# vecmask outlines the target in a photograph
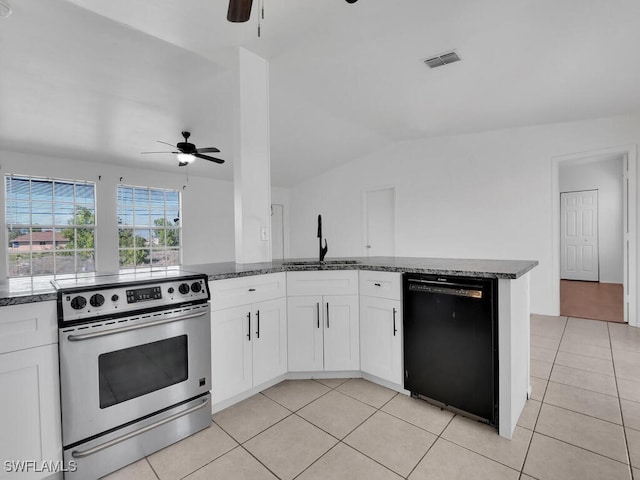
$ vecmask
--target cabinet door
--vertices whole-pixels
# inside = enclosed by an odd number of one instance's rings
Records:
[[[285,297],[258,303],[253,305],[252,337],[253,355],[253,385],[257,386],[287,372],[287,327],[286,304]]]
[[[360,370],[358,295],[345,295],[343,296],[324,296],[323,310],[324,318],[324,369],[328,371]]]
[[[41,468],[43,460],[50,463],[62,460],[58,364],[58,352],[57,343],[0,355],[0,423],[3,433],[0,437],[0,455],[3,461],[36,461]],[[51,472],[33,473],[29,474],[15,474],[18,478],[46,478]],[[4,467],[0,472],[0,477],[4,478]],[[7,477],[15,478],[7,473]]]
[[[299,371],[323,371],[323,332],[322,309],[323,301],[321,296],[288,297],[287,306],[288,319],[287,323],[288,339],[288,370],[292,372]]]
[[[0,354],[58,342],[57,309],[55,301],[46,301],[0,307]]]
[[[214,404],[227,399],[252,387],[252,348],[251,341],[253,337],[251,332],[250,321],[251,306],[247,305],[212,312],[211,336],[212,360],[212,403]]]
[[[402,386],[402,328],[401,305],[399,301],[363,296],[360,299],[361,326],[360,332],[361,366],[362,371]]]

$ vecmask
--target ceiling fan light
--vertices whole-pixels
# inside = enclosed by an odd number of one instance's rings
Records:
[[[194,155],[188,154],[181,153],[177,154],[177,156],[178,161],[182,164],[187,164],[192,163],[195,159]]]

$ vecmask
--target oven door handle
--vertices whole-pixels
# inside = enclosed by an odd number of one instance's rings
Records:
[[[208,404],[208,397],[202,399],[201,403],[181,412],[172,415],[164,419],[142,428],[113,439],[109,441],[86,450],[74,450],[71,452],[71,456],[78,459],[87,457],[125,441],[158,427],[203,408]]]
[[[70,335],[66,338],[71,342],[86,340],[121,333],[168,323],[194,318],[206,315],[207,311],[198,312],[198,313],[158,320],[150,322],[139,324],[116,328],[109,330],[102,331],[78,335]]]

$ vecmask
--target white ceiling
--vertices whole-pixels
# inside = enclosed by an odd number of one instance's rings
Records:
[[[157,141],[180,142],[179,131],[190,130],[197,146],[218,146],[227,162],[224,166],[196,161],[190,174],[232,179],[231,78],[229,60],[239,45],[270,59],[272,171],[274,185],[289,186],[345,162],[400,141],[423,137],[607,116],[640,110],[640,63],[638,59],[640,4],[637,0],[394,0],[363,0],[351,5],[342,0],[266,0],[261,39],[256,37],[258,0],[254,0],[252,19],[244,25],[226,22],[227,0],[8,0],[14,11],[12,17],[0,19],[0,148],[173,171],[178,169],[172,155],[139,155],[141,151],[165,150]],[[421,59],[455,48],[464,61],[431,71],[421,63]]]

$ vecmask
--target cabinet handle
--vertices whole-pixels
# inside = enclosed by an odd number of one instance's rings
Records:
[[[248,289],[249,292],[253,292],[257,289],[253,288]]]
[[[316,305],[317,315],[317,328],[320,328],[320,310],[319,301]]]
[[[396,312],[397,312],[396,308],[393,308],[393,336],[396,336],[397,331],[396,324]]]
[[[326,305],[326,319],[327,329],[329,329],[329,302],[327,302]]]
[[[260,337],[260,313],[258,309],[256,312],[256,321],[257,325],[256,338],[259,339]]]
[[[379,283],[374,283],[375,286],[379,287],[382,285]]]
[[[251,341],[251,313],[250,311],[247,315],[248,321],[248,331],[247,336],[249,341]]]

